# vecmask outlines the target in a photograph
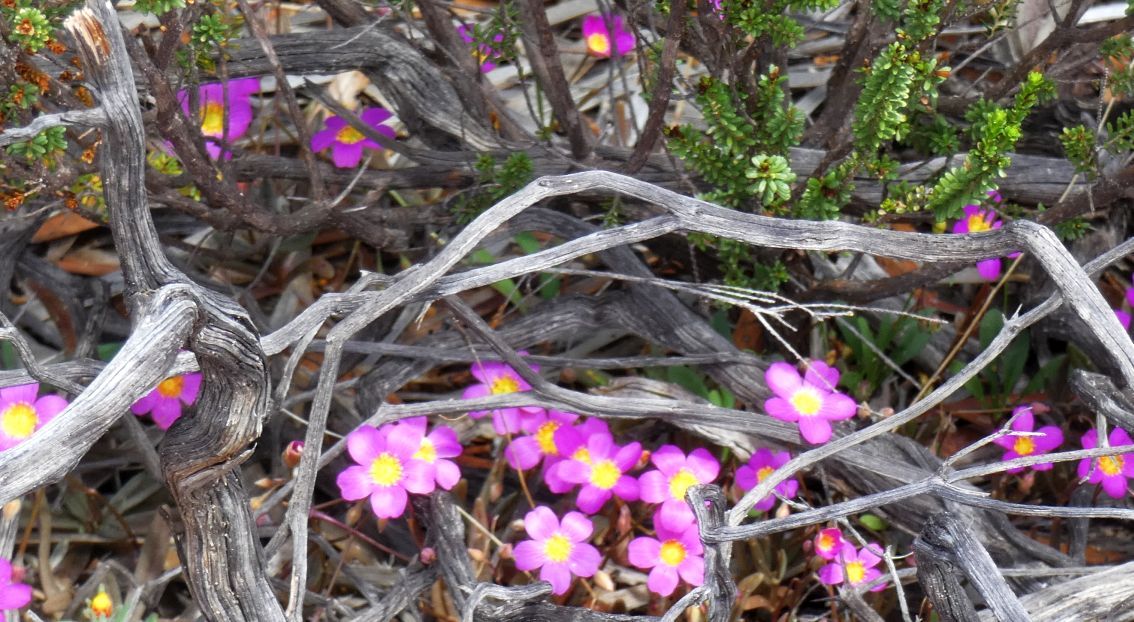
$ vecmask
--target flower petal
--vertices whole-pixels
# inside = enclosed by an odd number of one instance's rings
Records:
[[[799,423],[800,434],[806,441],[812,444],[822,444],[828,442],[832,435],[832,430],[830,424],[827,420],[816,417],[801,417]]]
[[[379,430],[369,425],[362,425],[347,435],[347,449],[351,458],[361,465],[370,465],[386,448],[386,438]]]
[[[336,482],[344,499],[348,501],[355,501],[368,497],[373,491],[375,484],[370,476],[367,468],[357,465],[347,467],[336,476]]]
[[[796,409],[788,400],[778,397],[774,397],[765,401],[764,408],[767,413],[774,418],[788,422],[797,422],[800,418],[800,414]]]
[[[517,570],[529,571],[542,566],[546,561],[543,544],[532,540],[525,540],[515,545],[513,552],[513,556]]]
[[[844,420],[854,417],[857,412],[857,405],[852,398],[844,394],[836,392],[824,397],[820,409],[817,416],[828,420]]]
[[[362,156],[363,147],[357,143],[353,144],[337,143],[332,147],[332,160],[337,167],[342,168],[352,168],[358,165]]]
[[[448,460],[438,460],[435,464],[436,476],[436,483],[444,489],[449,490],[453,488],[461,479],[461,472],[459,467],[455,462]]]
[[[582,577],[592,577],[598,569],[602,561],[602,556],[594,546],[586,543],[580,543],[575,546],[568,560],[569,569],[572,574]]]
[[[627,549],[628,559],[634,566],[645,569],[653,567],[659,563],[660,559],[660,550],[661,544],[659,540],[651,537],[642,536],[634,539],[630,542]]]
[[[576,504],[579,509],[588,514],[596,514],[610,498],[612,494],[610,490],[604,490],[592,485],[586,485],[581,488],[577,497]]]
[[[30,603],[33,592],[31,586],[19,583],[0,586],[0,611],[7,611],[20,609]]]
[[[69,402],[61,396],[50,394],[37,399],[34,405],[39,421],[40,428],[68,406]]]
[[[435,465],[416,459],[411,459],[404,463],[404,471],[401,483],[407,491],[417,494],[428,494],[434,491],[436,487],[436,470]]]
[[[688,555],[677,568],[679,574],[684,581],[692,586],[701,586],[704,582],[704,562],[703,557],[695,555]]]
[[[546,506],[538,506],[526,514],[524,520],[525,529],[529,536],[537,540],[545,540],[552,537],[560,528],[560,522],[553,511]]]
[[[186,404],[194,404],[198,397],[202,380],[202,373],[190,373],[182,376],[182,392],[179,398]]]
[[[718,477],[720,470],[720,465],[716,458],[707,450],[703,448],[695,448],[689,455],[686,462],[687,466],[700,483],[705,484],[711,483]]]
[[[593,524],[591,520],[581,513],[572,511],[567,513],[563,518],[561,522],[559,531],[570,540],[573,542],[583,542],[590,538],[593,531]]]
[[[807,366],[804,378],[805,382],[829,392],[835,391],[840,377],[840,373],[836,368],[832,367],[821,361],[810,361]]]
[[[663,597],[668,596],[673,593],[678,583],[678,573],[676,568],[663,564],[659,564],[652,569],[648,576],[647,583],[649,590]]]
[[[407,491],[400,486],[388,486],[384,487],[376,487],[370,497],[371,508],[378,518],[398,518],[404,513],[408,499]]]
[[[570,586],[572,580],[572,576],[566,564],[561,562],[552,562],[544,565],[541,570],[540,575],[540,579],[546,581],[552,585],[554,595],[560,595],[566,593]]]
[[[676,446],[671,444],[667,444],[660,447],[652,453],[650,458],[654,465],[657,466],[660,472],[670,476],[678,472],[686,464],[686,456],[684,452]]]
[[[664,501],[668,498],[668,479],[661,471],[653,470],[642,474],[639,478],[639,485],[640,499],[648,503],[660,503]]]
[[[803,381],[795,367],[785,362],[776,362],[769,366],[765,373],[765,381],[768,388],[779,397],[789,398],[801,385]]]
[[[169,398],[159,397],[150,413],[153,420],[158,427],[163,430],[167,430],[175,421],[181,417],[182,411],[182,407],[179,401],[175,398]]]
[[[976,266],[978,272],[983,279],[990,281],[994,281],[998,279],[1001,273],[1001,258],[991,258],[977,262]]]
[[[518,470],[528,470],[538,465],[543,456],[541,449],[537,440],[530,436],[522,436],[512,441],[505,449],[505,457],[511,467]]]

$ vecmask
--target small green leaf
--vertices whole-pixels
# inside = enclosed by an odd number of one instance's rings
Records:
[[[872,514],[864,514],[857,519],[861,525],[870,530],[876,532],[880,532],[886,529],[886,522],[881,518]]]

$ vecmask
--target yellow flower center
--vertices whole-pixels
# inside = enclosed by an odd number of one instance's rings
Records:
[[[596,33],[586,37],[586,43],[589,50],[596,55],[605,56],[610,54],[610,41],[608,35],[601,33]]]
[[[1034,453],[1036,448],[1033,438],[1029,437],[1016,437],[1013,447],[1013,449],[1019,456],[1028,456]]]
[[[591,474],[590,478],[591,484],[601,489],[608,490],[614,486],[622,475],[621,470],[610,460],[603,460],[592,466]]]
[[[577,460],[586,464],[591,464],[591,460],[590,456],[589,451],[586,447],[580,447],[572,454],[571,459]]]
[[[573,543],[562,535],[557,533],[545,541],[544,548],[544,554],[550,561],[557,562],[564,562],[568,560],[573,549]]]
[[[849,583],[854,584],[862,582],[866,573],[866,569],[860,561],[846,563],[846,576]]]
[[[667,540],[660,547],[659,557],[662,562],[670,566],[677,566],[681,564],[687,556],[687,552],[684,545],[680,542],[676,540]]]
[[[520,388],[517,379],[511,376],[502,376],[492,381],[490,385],[490,390],[493,395],[508,394],[517,392]]]
[[[684,500],[687,489],[691,486],[700,483],[694,474],[686,468],[682,468],[670,479],[669,486],[669,490],[672,498],[679,500]]]
[[[34,432],[39,422],[38,415],[34,407],[26,402],[19,402],[6,408],[0,416],[0,428],[7,437],[21,439],[26,438]]]
[[[488,53],[477,48],[472,50],[472,56],[477,60],[478,64],[483,64],[488,59],[489,55]]]
[[[548,421],[541,425],[537,431],[535,438],[542,453],[549,456],[555,456],[559,453],[554,441],[554,434],[561,424],[554,421]]]
[[[222,102],[209,101],[203,105],[201,117],[201,130],[203,134],[207,136],[218,137],[223,136],[224,132],[225,110]]]
[[[756,474],[758,483],[762,482],[771,474],[775,471],[775,468],[770,466],[766,466],[759,469]]]
[[[157,391],[162,397],[169,398],[176,398],[180,397],[183,391],[183,386],[184,382],[182,376],[176,376],[163,380],[157,387]]]
[[[354,128],[350,126],[345,126],[336,133],[335,138],[337,142],[350,145],[360,142],[365,138],[364,135]]]
[[[101,590],[90,600],[90,609],[92,614],[97,617],[109,618],[113,612],[113,602],[109,594]]]
[[[1124,462],[1124,457],[1115,455],[1117,456],[1106,456],[1098,458],[1098,467],[1105,475],[1110,476],[1117,475],[1123,470]]]
[[[372,463],[370,469],[370,474],[372,481],[381,486],[391,486],[397,483],[402,479],[403,473],[403,469],[401,461],[395,456],[387,452],[382,452]]]
[[[968,217],[967,222],[969,233],[977,233],[991,230],[991,218],[987,219],[984,217],[983,213],[979,212],[972,216]]]
[[[789,401],[799,414],[805,416],[814,416],[820,409],[823,402],[822,398],[814,388],[810,387],[802,387],[795,392],[791,397]]]
[[[823,534],[821,533],[818,539],[817,548],[826,551],[833,549],[835,542],[835,538],[828,534]]]
[[[428,463],[434,463],[437,458],[436,448],[431,440],[427,438],[423,438],[417,451],[413,454],[412,458],[419,459]]]

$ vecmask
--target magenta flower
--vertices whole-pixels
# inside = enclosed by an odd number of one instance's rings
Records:
[[[1039,435],[1031,436],[1003,436],[992,441],[1006,450],[1002,460],[1006,461],[1026,456],[1046,454],[1059,447],[1063,442],[1063,432],[1056,426],[1045,426],[1038,430]],[[1010,427],[1013,431],[1026,432],[1031,432],[1035,431],[1034,415],[1030,406],[1017,406],[1013,411],[1013,420]],[[1038,463],[1030,467],[1037,471],[1045,471],[1053,468],[1052,463]],[[1025,466],[1007,469],[1007,473],[1019,473],[1025,470]]]
[[[556,494],[563,494],[574,488],[576,484],[565,479],[559,475],[559,469],[554,466],[567,459],[589,460],[589,453],[585,444],[586,440],[597,435],[611,436],[609,427],[604,420],[596,418],[590,418],[582,421],[573,426],[560,426],[554,433],[553,439],[558,455],[545,457],[545,465],[544,480],[550,491]]]
[[[168,378],[159,383],[157,387],[134,403],[131,407],[131,411],[138,416],[142,416],[148,413],[161,430],[167,430],[182,414],[182,404],[191,405],[197,400],[202,377],[201,373],[191,373],[180,376],[176,376]]]
[[[532,387],[525,381],[507,364],[496,361],[484,361],[473,364],[470,371],[480,383],[469,386],[462,393],[462,399],[468,399],[530,391]],[[533,406],[494,409],[490,411],[473,411],[468,413],[471,418],[478,419],[491,412],[495,431],[502,435],[538,430],[547,417],[544,408]],[[539,367],[533,364],[531,369],[538,371]]]
[[[0,558],[0,611],[17,610],[27,605],[32,600],[32,590],[30,586],[12,581],[12,566],[9,560]]]
[[[704,581],[704,571],[703,548],[696,525],[690,525],[680,531],[671,531],[659,525],[657,529],[657,537],[637,537],[628,544],[628,557],[631,564],[643,569],[650,569],[646,586],[653,592],[665,597],[673,593],[680,579],[692,586],[701,586]]]
[[[4,388],[0,389],[0,451],[6,450],[21,443],[52,419],[68,405],[68,401],[57,395],[46,395],[37,399],[39,388],[38,382]]]
[[[851,543],[845,543],[842,548],[837,559],[823,566],[818,572],[821,583],[828,585],[837,585],[846,582],[853,586],[864,583],[869,583],[881,576],[881,571],[874,567],[881,562],[882,549],[877,543],[870,543],[858,551]],[[881,591],[887,586],[884,582],[870,589],[873,591]]]
[[[206,137],[225,140],[231,143],[245,134],[250,126],[253,114],[250,96],[260,91],[260,79],[254,77],[227,81],[227,90],[222,83],[201,84],[198,90],[199,108],[196,115],[200,120],[200,132]],[[207,154],[214,160],[222,157],[222,147],[217,140],[206,139],[205,143]],[[177,95],[185,116],[190,116],[188,91],[182,89]],[[223,154],[224,159],[230,159],[232,154],[224,149]]]
[[[352,168],[358,165],[362,157],[363,148],[382,149],[380,144],[368,138],[339,116],[331,115],[325,121],[326,128],[314,134],[311,139],[311,149],[317,153],[331,147],[333,162],[337,168]],[[373,107],[364,109],[358,118],[379,133],[392,140],[396,139],[396,131],[382,123],[391,118],[392,114],[384,108]]]
[[[816,554],[822,558],[828,560],[835,560],[842,550],[846,542],[840,529],[836,528],[825,528],[818,533],[814,539],[813,543]]]
[[[552,409],[547,412],[547,418],[532,434],[515,438],[505,450],[505,458],[514,469],[521,470],[533,469],[543,459],[554,460],[572,452],[583,442],[580,434],[566,435],[558,434],[560,441],[569,438],[577,440],[562,451],[557,443],[557,432],[562,428],[569,429],[579,415]]]
[[[458,466],[454,461],[446,459],[459,456],[463,450],[455,431],[447,426],[435,425],[432,431],[426,434],[427,418],[423,416],[404,420],[395,425],[391,434],[398,435],[405,434],[408,438],[407,442],[412,445],[416,442],[417,448],[411,457],[426,463],[434,473],[435,483],[446,490],[450,490],[460,480],[461,474]]]
[[[1127,478],[1134,477],[1134,452],[1122,454],[1118,454],[1091,459],[1089,458],[1081,460],[1078,466],[1078,476],[1094,484],[1101,484],[1104,491],[1111,497],[1117,499],[1124,497],[1127,491]],[[1109,446],[1125,446],[1134,443],[1127,431],[1115,427],[1108,436]],[[1098,447],[1098,433],[1096,429],[1091,429],[1080,438],[1083,449],[1092,449]]]
[[[786,451],[777,452],[773,453],[770,449],[760,448],[753,453],[748,462],[737,469],[735,475],[735,482],[740,489],[746,492],[755,487],[780,467],[792,459],[790,453]],[[784,497],[790,499],[798,494],[799,482],[794,477],[776,485],[774,490]],[[772,508],[776,500],[775,496],[770,494],[761,499],[754,505],[754,509],[761,511],[767,511]]]
[[[694,514],[684,498],[689,486],[711,483],[718,477],[720,469],[719,462],[704,448],[696,448],[687,456],[675,445],[664,445],[651,454],[651,460],[657,469],[643,474],[639,479],[641,501],[661,504],[655,516],[655,526],[666,529],[671,532],[681,532],[694,522]]]
[[[639,497],[639,480],[625,474],[633,468],[641,456],[641,445],[635,441],[621,448],[614,444],[612,436],[608,434],[595,434],[586,439],[586,444],[575,452],[570,459],[558,462],[549,469],[556,472],[556,476],[570,483],[582,485],[577,497],[576,503],[579,509],[589,514],[595,514],[614,494],[625,501],[636,501]]]
[[[394,426],[386,425],[380,430],[368,425],[363,425],[347,435],[348,454],[359,464],[350,466],[339,473],[336,480],[344,499],[352,501],[369,497],[372,510],[378,518],[397,518],[403,514],[408,500],[408,493],[427,494],[435,490],[436,468],[425,461],[414,457],[420,449],[422,437],[414,437],[403,429],[393,434]]]
[[[635,36],[625,28],[623,17],[616,15],[591,15],[583,18],[582,25],[582,32],[586,45],[588,53],[594,56],[602,58],[618,57],[629,53],[635,48],[636,44]],[[613,27],[613,47],[611,33],[608,24]]]
[[[583,577],[593,576],[599,567],[602,557],[598,550],[587,542],[593,532],[593,525],[590,519],[578,512],[568,512],[560,522],[552,510],[545,506],[538,506],[526,514],[524,522],[526,532],[532,539],[521,542],[516,545],[513,553],[517,570],[528,571],[540,568],[540,579],[551,583],[554,594],[565,594],[570,586],[572,575]]]
[[[486,73],[497,67],[496,63],[503,60],[503,51],[486,43],[474,44],[477,33],[477,26],[471,28],[463,24],[457,27],[457,31],[462,40],[467,44],[473,45],[472,54],[477,60],[482,73]],[[493,38],[493,43],[504,43],[504,33],[497,33]]]
[[[855,415],[857,407],[852,398],[835,390],[840,375],[838,370],[822,362],[812,361],[807,366],[807,371],[802,378],[794,366],[783,362],[774,363],[765,371],[765,378],[768,388],[777,396],[766,400],[764,407],[770,416],[785,421],[798,423],[801,435],[808,443],[821,444],[830,440],[832,433],[830,421],[849,419]]]

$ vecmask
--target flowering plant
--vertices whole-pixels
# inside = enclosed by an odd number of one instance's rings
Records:
[[[502,50],[487,43],[476,44],[477,26],[471,28],[464,24],[457,26],[458,35],[467,44],[473,45],[472,54],[477,60],[482,73],[486,73],[496,68],[497,64],[505,58]],[[492,41],[497,44],[503,43],[505,38],[503,33],[498,33],[493,36]]]
[[[257,77],[229,80],[227,83],[210,83],[200,85],[198,89],[198,104],[197,116],[200,120],[200,131],[206,138],[205,145],[208,155],[214,160],[219,158],[230,159],[232,154],[226,150],[222,150],[220,142],[212,139],[223,139],[230,143],[243,136],[251,125],[253,114],[250,96],[260,91],[260,82]],[[184,113],[189,116],[190,99],[187,90],[180,90],[177,96]]]
[[[474,378],[480,382],[464,389],[462,399],[468,399],[530,391],[531,387],[515,370],[505,363],[494,361],[484,361],[473,364],[470,370]],[[492,413],[494,430],[502,435],[537,431],[547,418],[544,408],[533,406],[494,409],[490,411],[472,411],[468,413],[471,418],[478,419]],[[539,367],[533,364],[531,369],[538,371]]]
[[[39,383],[30,383],[0,389],[0,452],[19,444],[28,438],[37,430],[41,428],[68,405],[68,401],[57,395],[46,395],[38,398]]]
[[[788,451],[773,452],[766,448],[760,448],[753,453],[748,462],[737,469],[735,475],[735,482],[741,490],[747,492],[764,480],[778,468],[790,461],[791,457]],[[775,485],[775,491],[786,498],[792,498],[798,493],[799,483],[794,477]],[[759,500],[753,508],[760,511],[767,511],[772,508],[776,499],[774,495],[769,495]]]
[[[369,497],[371,507],[377,518],[396,518],[404,513],[408,499],[408,493],[427,494],[436,488],[437,468],[426,461],[415,457],[420,450],[422,437],[404,433],[391,433],[395,426],[387,425],[379,429],[364,424],[347,435],[347,452],[357,464],[348,467],[339,473],[336,480],[344,499],[352,501]]]
[[[614,495],[625,501],[636,501],[639,497],[639,481],[626,473],[635,467],[641,455],[641,445],[636,442],[620,447],[615,444],[610,434],[596,434],[589,437],[586,441],[569,459],[561,461],[550,467],[556,476],[568,482],[582,485],[576,500],[579,509],[589,514],[595,514]]]
[[[1116,499],[1124,497],[1127,491],[1128,478],[1134,477],[1134,452],[1100,457],[1095,459],[1085,458],[1078,463],[1078,476],[1090,483],[1100,484],[1107,495]],[[1129,433],[1119,428],[1113,428],[1108,437],[1108,446],[1124,446],[1134,444]],[[1098,447],[1098,429],[1091,429],[1080,438],[1083,449],[1093,449]]]
[[[844,543],[836,559],[825,565],[818,572],[820,581],[827,585],[837,585],[845,582],[853,586],[871,582],[881,576],[881,571],[875,567],[881,562],[882,549],[877,543],[869,543],[861,549],[856,549],[851,543]],[[870,589],[873,591],[880,591],[886,588],[886,583],[881,583]]]
[[[572,576],[591,577],[598,570],[602,557],[598,550],[588,542],[593,530],[593,525],[590,519],[578,512],[568,512],[560,521],[551,509],[545,506],[538,506],[526,514],[524,520],[525,529],[531,539],[518,543],[513,550],[516,568],[525,572],[540,568],[540,579],[551,583],[554,594],[565,594],[570,586]]]
[[[175,421],[181,417],[183,405],[192,405],[198,397],[202,376],[199,372],[166,378],[146,395],[141,398],[131,406],[131,411],[138,416],[149,414],[157,426],[163,430],[167,430]]]
[[[636,37],[625,28],[623,17],[619,15],[590,15],[583,18],[582,25],[582,31],[588,53],[594,56],[602,58],[618,57],[629,53],[636,47]]]
[[[9,560],[0,558],[0,611],[17,610],[27,605],[32,600],[32,587],[12,580],[13,568]]]
[[[1032,435],[1016,435],[997,438],[993,442],[1006,450],[1002,460],[1006,461],[1032,455],[1040,455],[1048,453],[1059,447],[1063,442],[1063,432],[1056,426],[1045,426]],[[1013,419],[1010,426],[1011,430],[1019,432],[1033,432],[1035,428],[1034,416],[1031,406],[1017,406],[1013,411]],[[1041,471],[1053,469],[1053,463],[1040,463],[1031,465],[1032,470]],[[1026,467],[1016,467],[1006,471],[1010,473],[1021,473]]]
[[[698,528],[694,523],[678,531],[672,531],[662,526],[657,527],[657,537],[637,537],[629,543],[627,551],[629,562],[640,568],[649,569],[647,587],[652,591],[664,597],[673,593],[680,579],[692,586],[700,586],[704,581],[704,568],[703,549],[699,536]]]
[[[781,362],[774,363],[765,371],[765,380],[768,387],[776,396],[766,401],[764,407],[770,416],[786,421],[798,423],[801,435],[807,442],[814,444],[826,443],[832,435],[831,421],[848,419],[854,416],[857,410],[855,403],[850,397],[835,390],[840,375],[838,370],[820,361],[808,362],[805,375],[801,377],[796,368],[789,364]]]
[[[685,499],[686,492],[691,485],[712,483],[719,474],[721,464],[704,448],[696,448],[687,455],[674,445],[664,445],[651,454],[651,461],[658,469],[643,474],[639,479],[641,498],[645,502],[661,504],[655,516],[655,524],[672,532],[680,532],[694,522],[694,515]]]
[[[332,115],[325,120],[325,129],[315,133],[311,139],[311,149],[317,153],[330,147],[333,164],[340,168],[354,168],[361,160],[364,148],[381,149],[381,145],[367,137],[349,124],[344,118]],[[379,133],[392,140],[396,139],[396,132],[391,128],[383,123],[393,116],[388,110],[378,107],[364,109],[359,116],[362,121]]]

